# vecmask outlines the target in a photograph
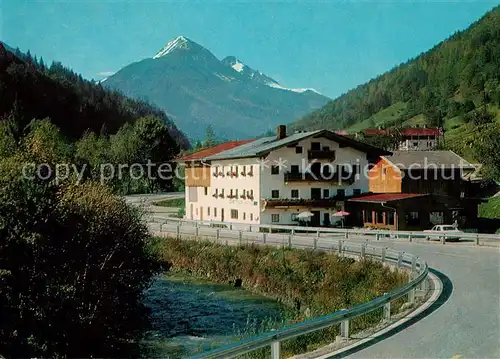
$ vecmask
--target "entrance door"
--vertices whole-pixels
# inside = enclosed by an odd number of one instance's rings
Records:
[[[321,189],[319,188],[311,188],[311,199],[321,199]]]
[[[316,227],[320,226],[320,211],[312,211],[310,212],[314,215],[311,218],[311,222],[310,222],[312,227]]]
[[[221,208],[221,222],[225,221],[224,220],[224,208]]]
[[[330,214],[327,212],[326,211],[323,215],[323,225],[326,226],[330,226],[331,222],[330,221]]]
[[[200,220],[203,220],[203,206],[201,206],[200,209]]]

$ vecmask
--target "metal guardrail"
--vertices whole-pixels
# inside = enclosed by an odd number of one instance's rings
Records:
[[[195,226],[219,226],[230,230],[237,229],[250,232],[258,232],[262,230],[287,232],[293,235],[296,233],[315,233],[318,237],[322,234],[334,234],[341,235],[347,239],[352,235],[372,236],[379,240],[386,236],[398,238],[406,238],[410,241],[419,238],[427,238],[433,240],[439,240],[443,245],[451,237],[449,236],[437,233],[431,233],[420,231],[402,231],[376,230],[361,228],[351,229],[316,227],[310,227],[283,225],[253,224],[248,224],[232,222],[208,221],[203,221],[183,219],[171,217],[168,218],[151,216],[152,221],[165,224],[170,223],[176,223],[182,226],[185,224]],[[500,245],[500,235],[496,234],[491,234],[469,233],[464,232],[460,235],[460,239],[465,239],[473,241],[478,245],[485,240],[498,242]]]
[[[314,319],[309,320],[276,330],[264,333],[258,336],[235,343],[229,344],[213,350],[193,355],[190,359],[231,358],[270,346],[272,359],[280,359],[280,346],[282,341],[339,324],[342,338],[349,339],[349,323],[352,319],[369,313],[380,308],[384,308],[383,319],[390,320],[391,302],[406,295],[410,303],[414,303],[417,287],[426,292],[426,278],[428,274],[428,268],[427,263],[422,263],[419,257],[403,252],[399,252],[388,248],[371,246],[365,243],[359,244],[339,240],[330,250],[335,250],[341,255],[354,255],[364,258],[371,258],[386,263],[392,263],[399,268],[405,267],[410,269],[410,281],[405,285],[393,291],[368,302],[356,306]],[[181,226],[177,224],[174,231],[179,238],[182,234],[192,235],[191,231],[192,227],[186,226]],[[242,238],[241,231],[231,231],[232,239],[241,243]],[[205,236],[208,228],[196,227],[196,235]],[[288,245],[292,246],[291,236],[282,236],[289,239]],[[314,249],[317,241],[313,241]],[[219,240],[218,236],[212,240]],[[219,235],[219,229],[215,232]],[[167,229],[173,230],[171,226]],[[213,235],[212,231],[208,235]],[[264,235],[264,244],[266,243]]]

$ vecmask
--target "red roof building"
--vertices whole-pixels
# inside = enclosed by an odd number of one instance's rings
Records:
[[[436,128],[406,128],[401,130],[401,134],[404,136],[440,136],[442,133],[440,129]]]
[[[177,159],[177,161],[198,161],[210,156],[229,150],[247,143],[254,141],[255,140],[241,140],[237,141],[231,141],[227,142],[195,152],[195,153],[190,154]]]

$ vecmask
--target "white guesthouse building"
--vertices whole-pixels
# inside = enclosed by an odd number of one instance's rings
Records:
[[[288,225],[297,224],[297,214],[306,211],[311,212],[310,225],[315,226],[331,224],[331,214],[344,209],[344,199],[368,192],[368,165],[387,152],[326,130],[298,132],[287,136],[285,126],[278,126],[276,136],[246,141],[238,141],[228,142],[181,158],[177,161],[185,165],[186,208],[185,215],[187,219],[248,224],[275,224]]]

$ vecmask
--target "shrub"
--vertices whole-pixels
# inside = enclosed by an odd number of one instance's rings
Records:
[[[151,255],[145,250],[149,238],[147,227],[140,221],[140,213],[127,205],[123,199],[113,196],[109,189],[91,182],[80,186],[71,184],[57,185],[52,181],[28,180],[14,175],[21,165],[18,158],[0,161],[0,230],[0,304],[2,315],[0,326],[0,352],[6,356],[25,357],[59,357],[122,356],[132,349],[124,344],[137,337],[146,323],[146,309],[141,304],[141,296],[155,269]]]

